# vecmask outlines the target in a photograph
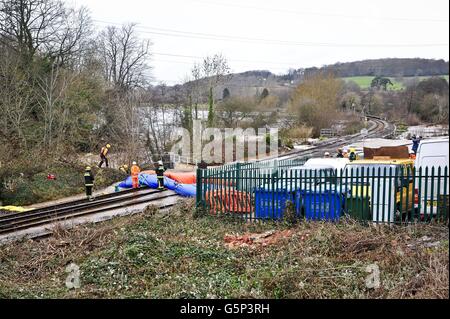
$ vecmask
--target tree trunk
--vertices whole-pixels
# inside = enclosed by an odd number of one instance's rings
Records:
[[[213,127],[214,123],[214,110],[213,93],[213,88],[211,87],[210,86],[208,99],[209,104],[208,115],[208,127]]]

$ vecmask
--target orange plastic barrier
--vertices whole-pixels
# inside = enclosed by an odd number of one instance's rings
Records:
[[[210,208],[210,212],[213,214],[219,211],[222,211],[238,213],[253,213],[253,207],[251,203],[251,198],[249,193],[233,190],[235,189],[224,189],[222,190],[208,191],[205,195],[205,201],[209,204]]]
[[[165,176],[181,184],[196,184],[196,174],[193,172],[165,172],[164,175]],[[157,173],[153,170],[148,170],[140,172],[142,173],[151,175],[155,175]]]
[[[172,179],[181,184],[196,184],[196,174],[193,172],[166,172],[163,174],[167,177]]]
[[[214,185],[220,185],[229,187],[233,187],[235,185],[234,181],[230,180],[228,180],[221,178],[216,178],[210,177],[212,178],[204,179],[204,183]]]

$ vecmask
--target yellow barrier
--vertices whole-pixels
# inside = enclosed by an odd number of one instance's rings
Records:
[[[24,212],[29,211],[34,209],[32,208],[25,208],[17,206],[0,206],[0,210],[2,210],[14,212]]]

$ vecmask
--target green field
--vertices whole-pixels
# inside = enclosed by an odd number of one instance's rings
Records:
[[[411,80],[415,78],[421,81],[430,77],[431,76],[419,76],[417,77],[407,77],[399,78],[389,77],[389,78],[394,85],[392,86],[388,86],[388,90],[400,90],[405,88],[405,81]],[[352,81],[359,85],[360,89],[365,89],[369,88],[374,77],[375,76],[358,76],[354,77],[344,77],[343,79],[348,82],[348,81]],[[444,78],[448,81],[449,81],[449,75],[442,75],[440,76]]]

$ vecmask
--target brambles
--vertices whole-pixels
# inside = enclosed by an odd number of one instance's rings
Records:
[[[58,236],[39,241],[23,241],[0,247],[0,296],[11,298],[90,298],[94,297],[111,298],[178,298],[185,295],[194,298],[423,298],[448,298],[448,228],[425,225],[377,229],[352,222],[329,223],[319,222],[298,223],[286,229],[286,225],[278,222],[256,223],[231,223],[224,218],[195,218],[177,208],[164,215],[158,214],[153,215],[139,214],[114,219],[100,224],[79,226],[69,231],[59,232]],[[80,267],[80,289],[70,290],[65,289],[66,266],[73,262]],[[366,283],[370,274],[365,270],[378,264],[380,282],[367,288]],[[231,250],[228,246],[231,242],[236,243]]]

